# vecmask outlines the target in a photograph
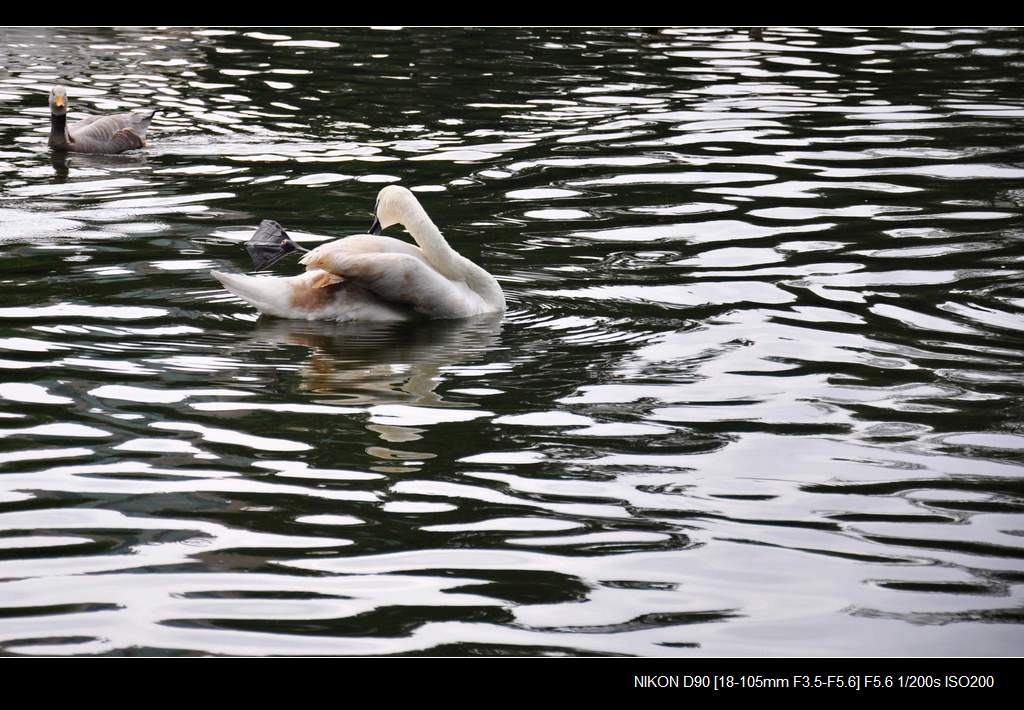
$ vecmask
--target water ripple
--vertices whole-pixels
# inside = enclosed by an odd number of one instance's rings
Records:
[[[10,27],[0,31],[0,176],[0,281],[8,294],[0,316],[0,652],[12,655],[230,654],[747,655],[1020,655],[1024,320],[1020,164],[1024,102],[1017,76],[1022,35],[1018,28],[585,28],[163,29]],[[242,245],[262,218],[278,219],[305,246],[367,229],[376,191],[396,181],[414,190],[455,247],[499,277],[509,301],[508,316],[414,325],[307,323],[262,318],[209,280],[210,269],[246,270]],[[45,94],[60,80],[68,85],[73,116],[157,107],[148,149],[123,156],[50,155]]]

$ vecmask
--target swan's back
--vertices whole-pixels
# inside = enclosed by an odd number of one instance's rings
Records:
[[[428,265],[428,263],[421,249],[417,246],[401,240],[381,235],[357,234],[322,244],[312,250],[321,255],[333,253],[342,254],[401,254],[411,256]]]

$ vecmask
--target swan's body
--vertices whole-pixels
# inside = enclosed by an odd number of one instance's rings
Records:
[[[51,127],[48,144],[54,150],[70,152],[106,154],[114,154],[146,146],[145,137],[150,122],[157,111],[149,110],[105,116],[88,117],[69,126],[67,122],[68,105],[65,87],[56,85],[51,91],[49,100],[51,111]]]
[[[228,290],[268,315],[309,320],[364,321],[391,321],[421,318],[447,319],[505,312],[505,299],[497,280],[484,270],[452,249],[410,191],[399,186],[387,186],[378,195],[376,217],[383,228],[399,222],[406,227],[418,246],[388,237],[372,234],[355,235],[324,244],[307,253],[300,261],[308,270],[303,274],[291,277],[271,277],[211,272]]]

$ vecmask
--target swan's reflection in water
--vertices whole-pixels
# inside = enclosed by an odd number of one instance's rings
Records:
[[[426,321],[410,323],[342,323],[261,318],[251,338],[260,345],[301,346],[309,350],[308,357],[299,363],[296,390],[314,395],[316,404],[366,407],[371,415],[365,428],[389,445],[420,441],[424,430],[421,425],[464,418],[463,413],[451,411],[478,407],[476,403],[462,398],[457,402],[446,400],[439,388],[445,381],[457,376],[461,368],[486,359],[489,367],[500,359],[502,315],[486,315],[467,319]],[[435,453],[372,445],[364,451],[387,465],[371,467],[383,472],[409,471],[417,462],[436,457]],[[436,412],[439,407],[449,410],[450,414]]]
[[[486,357],[492,360],[498,347],[502,323],[501,315],[488,315],[467,319],[426,321],[409,323],[342,323],[261,318],[251,338],[262,344],[300,345],[310,350],[308,359],[301,364],[299,390],[320,395],[344,398],[345,404],[356,405],[401,404],[436,407],[451,406],[436,390],[448,368],[471,363]]]

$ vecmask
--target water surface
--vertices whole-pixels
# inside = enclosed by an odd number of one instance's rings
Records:
[[[1024,33],[1019,29],[434,29],[134,30],[0,29],[0,397],[0,653],[9,655],[242,654],[437,655],[1022,655],[1024,535],[1024,219]],[[266,319],[221,289],[208,272],[249,268],[242,245],[262,218],[278,219],[305,246],[367,229],[376,192],[388,182],[410,186],[457,249],[499,277],[510,303],[507,317],[393,326]],[[148,150],[121,156],[52,155],[46,148],[48,90],[65,81],[74,115],[157,106]]]

